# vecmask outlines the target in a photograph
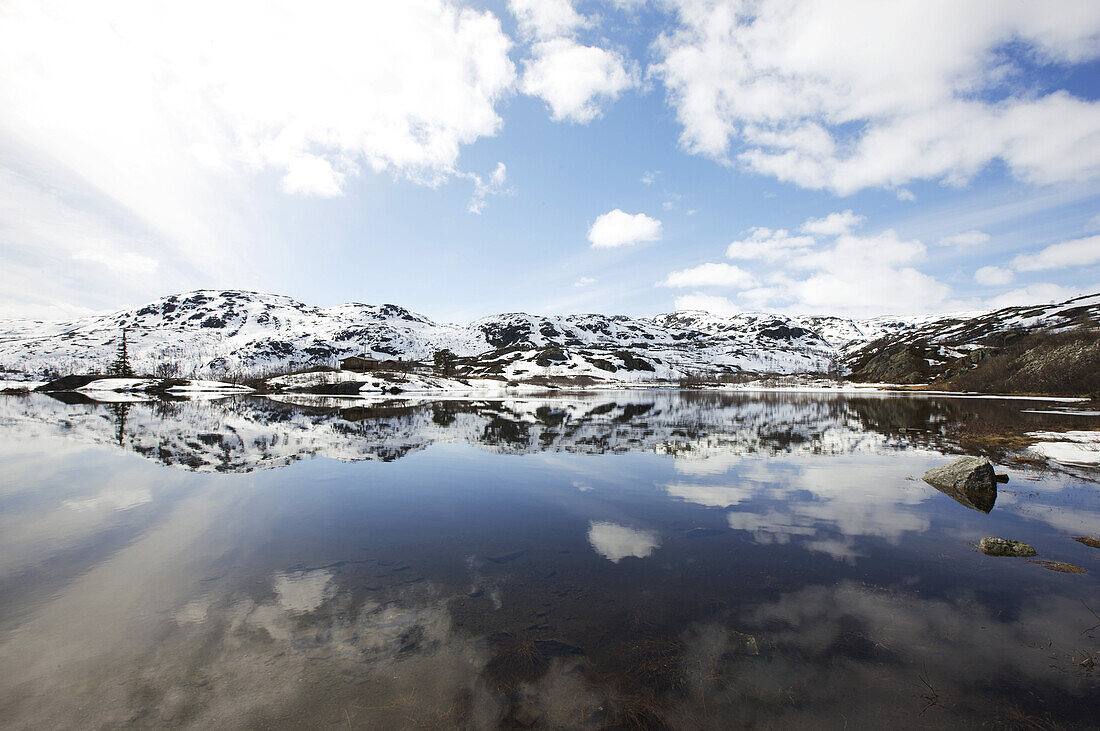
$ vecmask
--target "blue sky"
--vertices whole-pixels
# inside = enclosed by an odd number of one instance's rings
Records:
[[[1100,290],[1100,4],[1093,2],[912,2],[782,0],[778,2],[516,0],[470,3],[414,0],[404,3],[152,3],[5,2],[0,14],[0,316],[61,317],[131,306],[186,289],[235,287],[285,294],[315,305],[394,302],[439,320],[466,321],[496,312],[657,314],[679,308],[869,315],[951,311],[1055,300]]]

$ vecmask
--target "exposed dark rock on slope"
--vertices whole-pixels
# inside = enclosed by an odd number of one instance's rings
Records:
[[[0,368],[42,376],[101,372],[113,355],[120,330],[127,329],[131,364],[139,372],[169,376],[226,378],[332,365],[347,356],[430,361],[434,351],[447,348],[457,354],[460,374],[520,381],[563,377],[579,384],[602,381],[631,382],[694,378],[703,383],[736,373],[850,373],[853,380],[900,383],[922,383],[979,371],[1039,331],[1063,332],[1073,328],[1096,327],[1100,316],[1100,295],[1080,298],[1059,304],[1010,308],[969,316],[878,317],[866,320],[753,313],[719,316],[703,312],[678,312],[647,318],[599,315],[541,316],[516,313],[496,315],[465,325],[439,323],[395,305],[346,304],[327,308],[311,307],[287,297],[232,290],[205,290],[170,296],[140,308],[66,322],[0,321]],[[1094,359],[1095,351],[1087,344],[1050,354],[1052,358]],[[1025,373],[1045,373],[1037,355],[1020,366]]]

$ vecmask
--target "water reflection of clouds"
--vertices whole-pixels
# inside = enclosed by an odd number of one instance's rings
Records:
[[[912,475],[922,473],[928,460],[922,455],[891,454],[877,457],[869,465],[868,458],[833,457],[812,460],[804,458],[746,460],[723,476],[722,481],[675,482],[663,486],[671,497],[711,508],[735,508],[726,515],[730,529],[750,532],[755,541],[762,544],[787,544],[796,536],[802,538],[801,545],[808,549],[825,553],[838,559],[851,560],[860,554],[855,547],[856,539],[868,537],[882,538],[897,544],[906,533],[926,531],[930,524],[925,515],[913,509],[932,495],[932,491],[911,479]]]
[[[284,572],[275,577],[274,588],[280,606],[292,614],[300,614],[310,612],[318,608],[333,591],[332,583],[333,577],[331,572],[321,569]]]
[[[1047,714],[1060,715],[1071,705],[1086,718],[1099,689],[1084,660],[1096,651],[1096,633],[1082,634],[1096,620],[1075,596],[1048,595],[1026,600],[1006,619],[1004,606],[990,609],[964,597],[932,599],[909,593],[886,591],[850,582],[834,585],[812,586],[783,595],[777,601],[754,604],[735,619],[737,629],[754,634],[762,649],[760,657],[728,652],[729,632],[721,625],[704,624],[685,633],[686,665],[692,669],[684,702],[673,712],[690,726],[692,720],[754,717],[771,728],[960,726],[1047,728],[1033,720]],[[1042,698],[1058,699],[1030,719],[1024,709],[1006,701],[1006,694],[1032,706]],[[939,698],[929,702],[922,677],[932,684]]]
[[[300,465],[296,474],[198,475],[97,451],[51,460],[52,441],[17,471],[5,470],[9,511],[0,515],[0,547],[20,561],[3,569],[41,565],[74,569],[30,600],[5,598],[15,626],[0,642],[0,713],[14,727],[340,725],[498,727],[520,703],[544,725],[563,727],[608,725],[595,711],[617,701],[616,689],[579,668],[600,663],[597,656],[549,660],[543,673],[508,696],[489,679],[496,633],[521,633],[532,621],[545,622],[570,643],[577,624],[554,615],[557,594],[539,593],[561,579],[519,579],[525,568],[488,563],[445,590],[436,575],[407,587],[370,581],[331,562],[359,550],[303,523],[301,504],[336,509],[382,490],[336,493],[337,480],[309,482],[323,465]],[[1095,641],[1079,632],[1095,622],[1073,596],[1024,601],[1010,591],[1005,616],[960,598],[933,599],[840,583],[827,570],[819,579],[830,586],[804,586],[767,602],[747,594],[721,619],[671,627],[673,646],[683,646],[689,681],[662,712],[684,726],[730,727],[736,722],[779,727],[842,725],[841,713],[855,726],[912,725],[921,708],[917,677],[924,665],[945,699],[928,717],[930,725],[976,725],[999,710],[981,685],[998,673],[1079,699],[1097,691],[1077,664]],[[549,528],[568,527],[594,573],[568,579],[599,611],[631,597],[592,578],[622,575],[630,558],[650,558],[675,532],[640,529],[708,510],[761,544],[791,543],[849,561],[871,537],[900,543],[907,535],[929,529],[931,489],[905,478],[922,473],[931,455],[872,448],[874,441],[823,436],[800,452],[723,455],[724,442],[703,460],[674,462],[650,454],[598,457],[564,454],[569,449],[652,452],[664,426],[651,414],[643,431],[620,424],[606,442],[562,432],[550,447],[534,440],[525,449],[562,449],[546,467],[555,479],[528,483]],[[336,420],[293,411],[290,424],[257,424],[233,442],[195,437],[242,417],[217,406],[182,405],[189,431],[170,435],[169,447],[194,442],[205,467],[247,468],[312,453],[361,458],[361,434],[335,430]],[[1035,486],[1044,501],[1006,500],[1024,515],[1076,534],[1098,532],[1095,502],[1049,504],[1069,483],[1047,480]],[[400,455],[410,432],[423,444],[438,438],[443,428],[412,420],[406,429],[371,432]],[[508,512],[478,511],[479,522],[460,526],[473,539],[462,550],[478,555]],[[1062,576],[1022,563],[1050,585],[1094,588],[1093,576]],[[171,418],[158,425],[136,406],[131,420],[148,431],[149,445],[174,428]],[[410,478],[402,500],[383,504],[398,519],[417,508],[416,481]],[[638,639],[619,624],[597,627],[608,647]],[[485,456],[487,470],[530,470],[530,462]],[[456,438],[477,441],[484,420],[473,414]],[[738,653],[738,632],[752,632],[761,656]],[[708,541],[690,541],[689,560],[703,560]],[[653,499],[654,464],[670,483]],[[926,557],[911,552],[904,566],[919,575]],[[246,448],[235,460],[218,463],[219,450]],[[286,562],[275,565],[267,546],[285,548]],[[291,477],[302,493],[277,489],[283,476]],[[479,605],[471,624],[457,607]],[[368,468],[339,465],[342,479]],[[451,547],[444,531],[424,539]],[[737,410],[716,408],[711,418],[721,420]],[[552,489],[571,499],[544,501]],[[92,546],[75,563],[73,547]],[[650,606],[631,607],[643,621]],[[684,406],[683,422],[698,413]],[[941,499],[948,511],[967,512]]]
[[[142,487],[125,487],[109,488],[91,497],[64,500],[62,504],[67,508],[78,511],[84,511],[100,509],[119,510],[128,510],[151,501],[153,496],[149,489]]]
[[[615,564],[627,557],[646,558],[661,544],[658,535],[655,531],[637,529],[614,523],[592,521],[587,534],[590,543],[596,552]]]

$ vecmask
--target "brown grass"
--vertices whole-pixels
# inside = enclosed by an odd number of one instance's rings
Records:
[[[1073,574],[1084,574],[1088,572],[1085,569],[1076,565],[1068,563],[1046,560],[1029,559],[1029,562],[1039,565],[1046,569],[1062,573]]]

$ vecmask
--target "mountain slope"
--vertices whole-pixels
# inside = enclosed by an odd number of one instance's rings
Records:
[[[1100,325],[1100,295],[1087,295],[1056,304],[1010,307],[969,316],[948,316],[922,323],[916,323],[908,329],[864,343],[853,343],[845,348],[845,360],[855,379],[899,383],[920,383],[952,377],[971,369],[987,357],[998,354],[1002,349],[1042,330],[1055,334],[1079,329],[1094,334]]]
[[[39,375],[102,371],[113,356],[122,328],[127,330],[131,363],[138,372],[218,378],[228,375],[255,375],[334,364],[341,358],[359,354],[381,359],[430,360],[434,352],[445,347],[460,356],[461,374],[517,380],[551,377],[630,382],[680,378],[686,375],[747,372],[797,373],[826,372],[845,362],[861,377],[880,381],[886,373],[927,378],[939,372],[931,364],[952,363],[976,350],[998,346],[1014,332],[1095,322],[1100,311],[1100,295],[1055,305],[1011,308],[971,316],[891,317],[857,321],[834,317],[791,317],[763,312],[718,316],[703,312],[678,312],[647,318],[599,315],[543,316],[515,313],[496,315],[465,325],[439,323],[395,305],[345,304],[327,308],[311,307],[288,297],[235,290],[203,290],[166,297],[140,308],[66,322],[0,321],[0,368]]]

